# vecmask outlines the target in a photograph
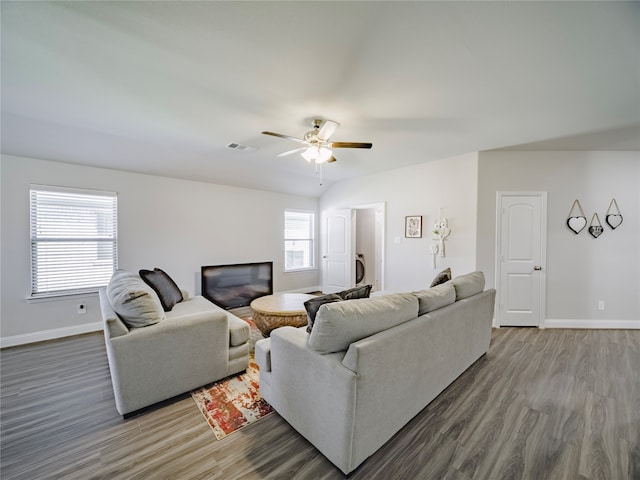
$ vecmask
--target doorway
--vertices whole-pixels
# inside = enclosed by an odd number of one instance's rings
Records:
[[[496,265],[497,295],[496,321],[498,326],[530,326],[541,327],[545,309],[546,221],[546,192],[497,192],[497,206]]]
[[[372,284],[372,291],[382,291],[384,287],[384,259],[385,203],[378,203],[358,206],[349,208],[323,211],[321,216],[322,288],[322,293],[331,293],[355,286],[358,270],[364,268],[362,276],[359,280],[359,284]]]
[[[384,221],[385,203],[354,207],[355,215],[355,247],[356,285],[372,285],[372,291],[382,291],[384,287],[384,254]],[[358,268],[362,268],[362,278],[358,279]]]

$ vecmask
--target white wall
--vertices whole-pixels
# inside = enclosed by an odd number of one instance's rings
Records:
[[[30,277],[29,224],[29,184],[34,183],[114,191],[118,192],[119,228],[119,267],[134,271],[144,268],[161,267],[174,278],[180,287],[194,294],[200,293],[200,267],[204,265],[266,261],[274,261],[274,291],[285,291],[318,286],[320,277],[316,270],[300,273],[283,273],[283,214],[285,207],[318,211],[318,199],[232,187],[3,155],[1,159],[1,281],[0,338],[3,346],[94,330],[100,327],[99,305],[96,295],[30,303],[25,300],[29,293]],[[81,302],[88,304],[87,314],[76,314],[76,305]]]
[[[440,269],[450,266],[455,276],[477,269],[484,270],[488,285],[494,286],[495,222],[495,191],[548,191],[547,305],[546,316],[549,324],[575,326],[640,326],[640,158],[637,152],[499,152],[469,154],[389,171],[335,184],[319,201],[315,199],[11,156],[1,156],[0,234],[1,244],[0,346],[5,346],[98,329],[100,320],[96,295],[29,304],[25,299],[29,291],[29,184],[36,183],[116,191],[119,199],[120,268],[133,269],[162,267],[193,295],[199,293],[199,270],[202,265],[274,260],[274,291],[296,290],[321,284],[318,271],[292,274],[282,273],[282,225],[284,208],[316,210],[386,203],[385,290],[398,291],[425,288]],[[573,200],[579,197],[589,221],[596,210],[602,221],[612,197],[616,198],[625,220],[619,228],[594,239],[585,231],[576,236],[567,229],[565,222]],[[432,242],[431,227],[442,208],[453,229],[447,244],[447,258],[437,258],[437,268],[432,270],[429,246]],[[404,239],[404,216],[423,215],[423,238]],[[87,303],[87,315],[76,314],[76,303]],[[604,313],[595,308],[599,299],[606,300]]]
[[[495,261],[496,191],[548,191],[548,220],[547,261],[543,266],[546,277],[546,326],[567,327],[619,327],[640,328],[640,156],[638,152],[531,152],[502,151],[480,153],[478,185],[478,267],[485,272],[488,285],[495,285]],[[585,229],[577,236],[567,228],[566,221],[574,199],[579,199],[589,223],[595,211],[604,227],[604,233],[595,240]],[[614,231],[605,224],[605,215],[612,198],[616,198],[624,219],[623,224]],[[605,300],[605,311],[597,311],[597,300]]]
[[[326,192],[320,199],[321,211],[382,202],[386,203],[385,274],[384,284],[387,291],[403,291],[428,287],[436,273],[447,266],[451,267],[454,275],[475,271],[476,264],[477,154],[473,153],[402,168],[338,183]],[[439,215],[440,207],[451,223],[452,233],[447,243],[447,258],[438,258],[437,269],[432,269],[429,245],[434,242],[431,234],[433,223]],[[407,215],[423,215],[423,238],[404,238],[404,220]],[[400,238],[400,244],[395,243],[396,238]]]

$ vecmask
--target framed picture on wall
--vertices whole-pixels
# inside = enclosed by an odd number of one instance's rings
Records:
[[[405,238],[422,238],[422,216],[405,216]]]

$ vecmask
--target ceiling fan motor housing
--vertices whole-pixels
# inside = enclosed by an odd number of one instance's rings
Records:
[[[313,130],[307,132],[304,136],[304,140],[313,146],[318,146],[323,145],[327,141],[323,141],[317,137],[321,126],[323,122],[321,119],[313,119]]]

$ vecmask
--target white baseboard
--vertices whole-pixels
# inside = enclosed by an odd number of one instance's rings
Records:
[[[0,348],[4,348],[60,338],[103,330],[101,322],[92,323],[43,331],[0,338]]]
[[[596,320],[570,319],[545,319],[540,328],[584,329],[640,329],[640,320],[604,320],[600,319]]]

